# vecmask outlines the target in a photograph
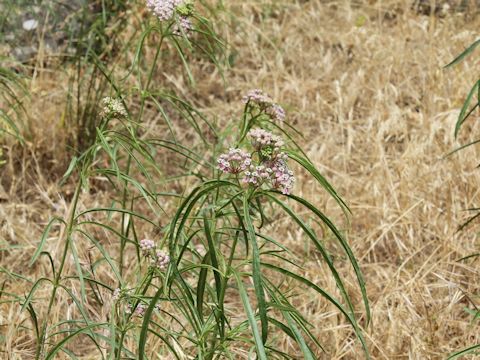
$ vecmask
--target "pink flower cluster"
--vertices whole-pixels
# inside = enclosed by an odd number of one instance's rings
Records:
[[[283,122],[285,119],[286,115],[285,111],[280,105],[276,104],[272,104],[272,105],[266,108],[265,112],[273,119],[279,122]]]
[[[116,288],[113,293],[112,298],[113,301],[118,301],[120,299],[121,295],[121,290],[120,288]]]
[[[184,16],[180,16],[178,22],[174,25],[173,30],[173,34],[178,36],[182,36],[184,34],[188,37],[191,33],[193,29],[193,25],[191,21],[188,17]]]
[[[134,310],[133,311],[133,315],[139,317],[143,317],[148,307],[148,305],[144,303],[138,303]],[[127,314],[132,314],[133,305],[128,303],[127,308],[125,311]],[[158,304],[154,307],[158,310],[160,310],[160,306]]]
[[[172,33],[175,35],[180,36],[184,34],[187,36],[190,34],[193,29],[193,25],[191,21],[188,16],[189,14],[189,6],[191,5],[188,1],[184,0],[146,0],[146,4],[150,11],[155,15],[162,21],[168,21],[174,18],[175,13],[178,12],[178,19],[174,25],[173,24]],[[184,8],[187,8],[186,12]]]
[[[294,185],[295,179],[293,171],[289,170],[286,163],[285,159],[278,159],[274,161],[271,168],[272,170],[272,180],[271,180],[273,188],[279,190],[285,194],[289,194]]]
[[[160,250],[156,250],[156,246],[153,240],[145,239],[140,241],[140,246],[142,253],[145,257],[150,259],[151,265],[163,271],[167,269],[169,262],[170,264],[170,259],[169,255]]]
[[[134,289],[127,290],[123,290],[117,287],[112,294],[112,300],[122,304],[126,314],[132,314],[137,317],[143,317],[145,313],[148,306],[149,305],[144,302],[139,301],[137,297],[133,297]],[[154,307],[158,310],[160,310],[160,306],[158,304]]]
[[[166,21],[170,20],[173,16],[177,7],[183,4],[184,0],[146,0],[146,4],[150,11],[155,15],[162,21]]]
[[[140,241],[140,247],[144,255],[146,255],[152,250],[155,248],[155,244],[153,240],[145,239]]]
[[[105,97],[101,101],[102,109],[100,112],[100,116],[105,117],[113,117],[118,116],[125,117],[129,116],[120,98]]]
[[[240,149],[230,148],[229,152],[225,154],[220,155],[217,161],[219,169],[226,173],[237,174],[246,170],[251,164],[251,155],[248,153]]]
[[[154,264],[157,268],[163,271],[164,269],[165,271],[167,267],[170,262],[170,258],[168,254],[167,254],[162,251],[156,251],[155,256],[156,254],[156,256]]]
[[[273,101],[269,95],[261,90],[262,89],[254,89],[247,92],[247,93],[242,99],[244,103],[249,103],[249,102],[258,104],[259,105],[267,106],[273,103]]]
[[[143,317],[147,308],[147,305],[143,303],[139,303],[135,308],[133,311],[133,315],[139,317]],[[133,306],[132,304],[128,304],[126,311],[127,314],[131,314],[132,312]]]
[[[263,165],[254,166],[252,165],[249,170],[250,171],[245,171],[245,176],[243,180],[243,182],[252,184],[256,186],[258,186],[262,184],[262,183],[270,178],[272,173],[272,169]]]
[[[245,171],[245,175],[243,182],[251,184],[255,186],[260,186],[264,183],[268,182],[271,186],[273,188],[280,191],[284,194],[290,194],[290,193],[295,181],[293,171],[289,170],[285,161],[281,158],[278,158],[264,163],[264,165],[252,166],[249,171]]]
[[[249,91],[242,99],[244,103],[249,104],[254,104],[258,106],[260,110],[265,112],[272,119],[276,121],[281,122],[285,120],[286,114],[283,108],[278,104],[274,102],[270,96],[266,93],[259,89],[254,89]]]
[[[270,132],[263,129],[254,129],[249,131],[248,135],[251,137],[252,145],[255,150],[259,151],[266,148],[271,148],[271,151],[278,152],[280,148],[285,144],[281,138],[281,137],[275,135]]]
[[[242,182],[258,187],[262,186],[262,184],[269,184],[271,188],[277,189],[284,194],[289,194],[294,185],[295,179],[292,172],[287,165],[288,155],[280,151],[284,143],[281,138],[263,129],[253,129],[249,133],[254,151],[252,155],[240,149],[232,149],[226,154],[221,155],[218,160],[219,169],[225,173],[236,174],[243,174]],[[253,155],[258,160],[255,165],[252,160]]]

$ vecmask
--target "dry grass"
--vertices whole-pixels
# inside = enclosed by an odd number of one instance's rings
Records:
[[[473,228],[457,233],[458,227],[466,217],[464,209],[477,205],[479,174],[475,169],[477,153],[474,148],[445,159],[444,155],[455,148],[453,128],[462,99],[475,78],[475,62],[471,59],[455,69],[446,71],[441,68],[475,38],[480,21],[476,18],[465,20],[464,14],[454,14],[441,18],[415,14],[404,1],[263,1],[229,2],[227,20],[232,26],[226,36],[238,55],[232,68],[226,72],[227,86],[225,90],[217,75],[198,65],[198,88],[189,94],[182,78],[168,79],[207,113],[226,121],[239,111],[239,93],[254,87],[263,88],[287,108],[291,121],[306,135],[304,146],[312,160],[337,188],[350,205],[353,213],[349,226],[349,240],[365,274],[374,319],[366,331],[373,359],[441,359],[454,350],[480,342],[480,334],[463,308],[477,305],[479,275],[477,262],[456,262],[461,257],[477,251],[480,245]],[[52,181],[42,157],[53,158],[56,151],[48,141],[59,115],[50,106],[42,118],[35,116],[54,94],[44,92],[39,76],[32,89],[38,98],[31,105],[31,126],[36,135],[27,160],[29,173],[5,168],[1,181],[9,184],[9,201],[0,202],[0,239],[12,248],[0,253],[1,276],[7,281],[6,290],[21,296],[29,290],[31,284],[9,278],[7,270],[29,277],[46,272],[46,266],[26,267],[46,223],[52,215],[67,213],[69,196]],[[319,326],[316,334],[330,352],[321,359],[357,359],[363,357],[359,346],[350,336],[350,331],[341,318],[322,300],[304,294],[298,296],[298,303],[306,317]],[[29,359],[31,341],[20,328],[26,315],[20,314],[18,304],[2,303],[0,307],[0,333],[6,340],[6,352],[11,359]],[[290,231],[289,226],[280,220],[271,228],[301,253],[311,252],[311,260],[303,264],[309,277],[332,289],[325,267],[297,234]],[[299,178],[295,191],[313,199],[331,214],[336,211],[333,202],[305,179]],[[70,305],[60,302],[53,317],[62,318]],[[83,200],[86,207],[100,200],[98,194]],[[464,128],[463,134],[478,131],[478,127]],[[55,250],[57,246],[52,238],[48,249]],[[341,222],[339,211],[334,218]],[[28,187],[21,182],[29,178]],[[286,338],[283,346],[291,346]],[[342,258],[337,264],[342,270]]]

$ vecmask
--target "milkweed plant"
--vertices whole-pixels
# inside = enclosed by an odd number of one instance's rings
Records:
[[[102,64],[98,63],[113,92],[100,102],[95,139],[87,149],[73,158],[63,181],[76,181],[76,186],[67,217],[51,219],[32,259],[32,264],[48,259],[50,272],[36,281],[22,303],[22,309],[29,312],[36,341],[35,359],[52,359],[61,354],[73,358],[84,355],[80,349],[88,347],[89,353],[103,359],[235,359],[244,358],[269,359],[318,358],[324,350],[309,321],[298,310],[291,290],[297,286],[309,289],[333,305],[345,319],[363,348],[363,356],[369,357],[355,306],[324,239],[333,237],[352,266],[366,311],[364,326],[368,324],[370,313],[364,282],[359,266],[343,234],[319,208],[295,192],[295,172],[303,171],[315,181],[348,213],[347,205],[308,158],[296,140],[298,133],[288,122],[285,110],[261,89],[250,90],[243,98],[243,111],[233,126],[236,131],[218,129],[190,103],[164,88],[155,89],[153,79],[165,46],[177,49],[188,74],[188,57],[181,47],[199,51],[209,50],[195,44],[203,36],[222,44],[207,19],[200,17],[196,3],[179,0],[146,0],[146,6],[155,22],[142,33],[134,66],[128,76],[141,78],[145,70],[139,65],[145,39],[156,33],[156,54],[146,74],[134,89],[128,89],[124,78],[119,79]],[[337,288],[335,295],[303,275],[294,253],[281,238],[273,237],[270,225],[272,216],[282,216],[308,240],[329,270]],[[99,178],[110,184],[109,201],[104,205],[86,209],[82,199]],[[147,107],[158,110],[168,129],[162,138],[149,136],[142,121]],[[61,295],[68,298],[68,317],[58,319],[51,314]],[[195,143],[181,143],[177,131],[179,125],[195,134]],[[279,346],[277,333],[283,333],[295,344],[288,353]],[[47,252],[46,242],[55,229],[59,252]],[[48,307],[39,311],[40,289],[48,289]],[[140,101],[134,107],[129,106],[139,93]],[[171,159],[166,166],[161,159],[166,156]],[[82,250],[86,246],[89,250],[89,259]],[[312,224],[323,224],[317,231]]]

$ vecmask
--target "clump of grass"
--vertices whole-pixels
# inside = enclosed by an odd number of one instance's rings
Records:
[[[325,242],[328,237],[338,243],[355,272],[357,284],[361,291],[368,325],[370,314],[364,281],[357,262],[344,236],[321,210],[302,197],[295,195],[293,168],[302,169],[331,196],[347,214],[350,210],[334,189],[314,166],[296,140],[300,135],[285,119],[284,109],[264,93],[256,91],[247,96],[237,131],[221,131],[188,102],[168,90],[155,88],[152,75],[162,63],[162,53],[166,48],[175,50],[192,85],[195,81],[189,69],[187,52],[203,52],[217,65],[215,50],[221,45],[208,20],[199,16],[194,7],[187,5],[177,8],[167,17],[146,26],[140,35],[135,58],[127,77],[120,78],[97,56],[90,58],[111,94],[109,98],[92,102],[92,116],[96,119],[91,131],[92,140],[73,158],[64,178],[77,180],[67,217],[52,218],[30,263],[35,264],[45,259],[49,265],[48,275],[37,279],[21,305],[30,315],[35,346],[35,358],[52,359],[62,352],[71,357],[79,356],[78,349],[87,346],[101,358],[147,358],[152,354],[151,344],[162,342],[161,355],[178,358],[193,357],[209,359],[248,357],[266,358],[291,358],[298,355],[280,351],[273,333],[285,333],[305,359],[315,359],[324,348],[312,332],[312,326],[290,300],[297,285],[309,288],[335,306],[350,325],[368,357],[368,351],[358,320],[353,300]],[[332,294],[302,274],[297,255],[269,232],[272,219],[280,217],[299,229],[304,239],[312,244],[328,267],[340,294]],[[109,203],[89,208],[81,207],[82,194],[99,178],[111,186]],[[168,130],[162,138],[144,135],[143,115],[149,106],[156,106]],[[69,299],[68,316],[51,320],[52,310],[61,297]],[[59,230],[58,245],[62,250],[53,254],[43,248],[53,229]],[[145,68],[144,45],[149,36],[157,42],[152,62]],[[184,122],[191,136],[188,143],[181,142],[172,115]],[[156,161],[164,153],[176,162],[165,170]],[[179,177],[188,179],[191,188],[178,189],[174,186]],[[81,242],[91,244],[87,258],[78,251]],[[44,286],[48,288],[48,302],[37,295]],[[206,49],[197,38],[206,39],[215,46]],[[106,236],[115,238],[117,243],[105,244]],[[132,97],[140,100],[137,107],[130,107]],[[142,241],[140,229],[151,235]],[[243,315],[238,315],[237,303],[243,306]],[[130,77],[138,84],[127,88]]]

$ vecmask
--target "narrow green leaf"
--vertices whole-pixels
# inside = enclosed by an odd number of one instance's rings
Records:
[[[242,301],[245,310],[247,314],[248,320],[249,323],[254,336],[255,343],[257,350],[257,355],[260,360],[267,360],[267,356],[265,350],[264,344],[259,331],[255,317],[249,299],[242,281],[240,277],[236,271],[234,273],[235,278],[236,276],[237,284]]]
[[[54,359],[54,357],[57,353],[57,352],[61,350],[66,343],[76,336],[83,333],[87,333],[89,332],[94,328],[104,326],[109,324],[107,323],[94,323],[86,326],[74,332],[68,336],[64,338],[53,347],[46,356],[45,359],[47,360]]]
[[[446,68],[450,67],[458,63],[475,50],[475,49],[480,43],[480,39],[479,39],[474,42],[458,56],[452,61],[449,64],[445,65],[445,69]]]
[[[474,106],[469,112],[470,113],[466,114],[469,107],[471,101],[473,97],[476,93],[479,88],[480,80],[478,80],[471,89],[463,105],[459,115],[458,118],[457,122],[455,126],[455,130],[454,134],[455,138],[456,138],[458,134],[461,127],[465,121],[473,111],[479,105],[477,99],[477,103]]]
[[[452,360],[457,359],[460,357],[473,353],[477,350],[479,350],[480,352],[480,344],[479,344],[469,347],[457,352],[450,355],[447,360]]]
[[[253,224],[250,214],[249,200],[246,194],[243,200],[243,211],[248,237],[252,246],[252,263],[253,267],[252,272],[253,281],[258,304],[258,308],[261,321],[262,331],[262,339],[264,344],[266,342],[268,335],[268,327],[267,308],[265,300],[265,295],[262,282],[262,278],[260,262],[260,254],[256,237],[256,233]]]
[[[291,159],[295,161],[309,172],[322,186],[336,201],[342,209],[346,214],[351,212],[348,206],[345,201],[341,198],[333,187],[320,173],[311,162],[311,161],[304,157],[300,156],[296,153],[291,151],[287,151],[288,155]]]
[[[49,233],[51,229],[55,222],[59,222],[64,224],[65,226],[65,221],[62,219],[57,217],[53,217],[49,222],[44,230],[41,238],[40,243],[37,248],[29,263],[29,266],[32,266],[33,264],[38,258],[43,250],[43,248],[47,239]]]

